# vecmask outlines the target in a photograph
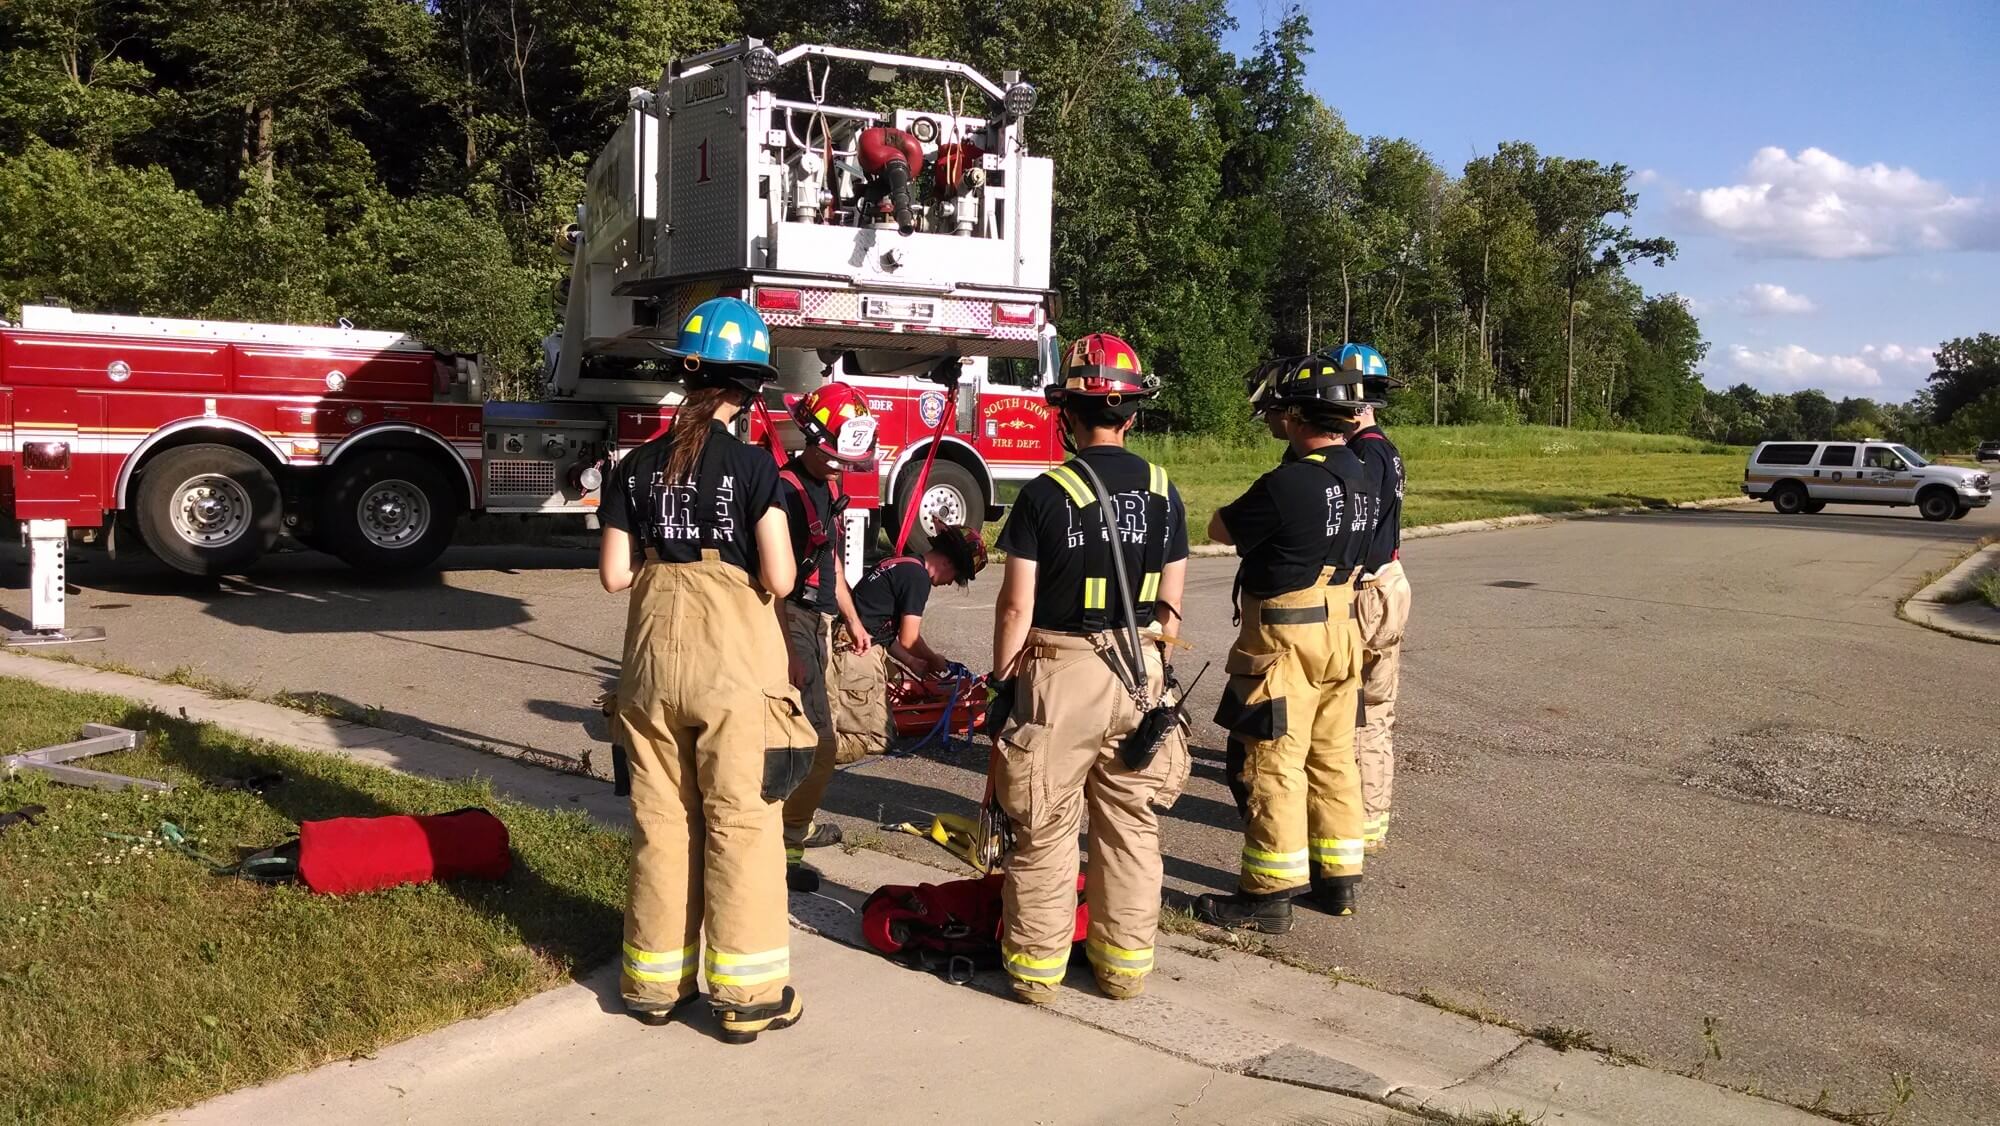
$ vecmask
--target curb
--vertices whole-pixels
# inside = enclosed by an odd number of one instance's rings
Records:
[[[1988,570],[2000,571],[2000,542],[1974,551],[1945,574],[1906,599],[1898,608],[1898,616],[1914,624],[1966,640],[2000,645],[2000,611],[1977,602],[1961,601],[1969,592],[1975,578]]]
[[[1524,513],[1506,516],[1418,526],[1404,529],[1401,536],[1407,540],[1552,524],[1576,520],[1674,510],[1693,510],[1732,507],[1758,503],[1755,498],[1739,496],[1709,498],[1663,505],[1641,505],[1589,508],[1549,513]],[[1223,545],[1203,544],[1190,547],[1190,556],[1234,556],[1235,548]]]
[[[1144,997],[1111,1002],[1089,985],[1089,969],[1073,969],[1069,985],[1049,1007],[1055,1014],[1165,1053],[1222,1071],[1359,1098],[1418,1114],[1503,1115],[1527,1106],[1558,1114],[1567,1126],[1679,1126],[1686,1123],[1728,1123],[1744,1126],[1809,1126],[1826,1121],[1799,1108],[1678,1075],[1630,1065],[1594,1051],[1558,1052],[1518,1032],[1437,1009],[1416,1000],[1284,964],[1231,946],[1163,930],[1158,941],[1157,968]],[[85,666],[0,653],[0,674],[60,689],[125,697],[192,722],[212,723],[254,738],[431,778],[484,780],[499,795],[544,808],[578,809],[605,827],[622,830],[630,823],[630,805],[602,781],[538,768],[526,762],[249,700],[222,700],[193,689]],[[935,881],[947,872],[893,855],[860,849],[823,849],[813,860],[827,878],[820,893],[790,897],[794,928],[843,945],[862,948],[858,909],[869,891],[884,884]],[[997,970],[972,974],[964,986],[1008,1000],[1006,977]]]

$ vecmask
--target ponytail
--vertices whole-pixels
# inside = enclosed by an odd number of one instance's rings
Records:
[[[670,485],[690,480],[698,469],[710,432],[710,424],[719,408],[733,394],[741,394],[735,387],[709,386],[690,391],[679,406],[667,436],[668,454],[664,477]]]

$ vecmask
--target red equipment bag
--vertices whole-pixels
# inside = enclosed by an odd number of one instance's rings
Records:
[[[443,814],[415,816],[346,817],[300,823],[298,867],[300,878],[315,893],[337,895],[379,890],[404,884],[463,878],[497,880],[509,874],[512,862],[507,827],[485,809],[469,808]]]
[[[888,687],[888,700],[898,738],[917,739],[940,734],[949,739],[968,741],[984,722],[987,700],[985,677],[956,682],[931,680],[893,671]],[[948,712],[951,717],[947,730],[940,730]]]
[[[962,981],[973,970],[1001,966],[1000,937],[1003,919],[1003,872],[987,876],[938,884],[890,885],[879,888],[863,902],[861,927],[864,940],[877,951],[912,962],[927,969],[947,966],[953,979]],[[1082,943],[1088,936],[1089,916],[1084,897],[1085,877],[1079,873],[1073,942]]]

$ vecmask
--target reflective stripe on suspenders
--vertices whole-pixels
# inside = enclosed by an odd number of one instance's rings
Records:
[[[1168,536],[1163,534],[1149,539],[1144,546],[1142,558],[1145,569],[1142,574],[1135,606],[1149,605],[1157,600]],[[1109,588],[1110,576],[1086,576],[1083,588],[1084,628],[1090,632],[1109,627]],[[1095,493],[1076,470],[1065,464],[1050,469],[1045,475],[1059,486],[1079,510],[1086,510],[1096,503]],[[1170,480],[1163,467],[1147,462],[1148,474],[1147,493],[1160,499],[1164,508],[1170,499]],[[1109,544],[1109,550],[1122,550],[1122,541]]]

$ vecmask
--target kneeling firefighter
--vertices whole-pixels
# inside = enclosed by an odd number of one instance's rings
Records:
[[[698,305],[683,324],[671,355],[680,358],[688,391],[668,432],[626,455],[602,507],[601,578],[607,591],[632,590],[614,728],[628,752],[635,829],[630,889],[624,929],[621,990],[626,1006],[647,1023],[664,1023],[672,1009],[696,996],[697,953],[706,937],[705,969],[724,1040],[740,1044],[798,1021],[803,1006],[791,985],[780,803],[810,770],[816,741],[796,690],[789,684],[778,594],[791,590],[796,575],[784,511],[778,504],[778,467],[766,452],[743,444],[726,428],[773,376],[766,323],[739,299],[717,298]]]
[[[984,536],[975,528],[943,526],[931,534],[931,546],[922,556],[895,556],[881,560],[864,575],[851,594],[860,621],[844,626],[835,637],[833,663],[834,724],[838,741],[837,762],[844,764],[887,751],[893,727],[887,696],[890,658],[920,677],[943,677],[953,665],[922,636],[922,620],[931,588],[951,584],[965,587],[988,564]]]
[[[1292,924],[1292,897],[1310,885],[1322,910],[1351,916],[1363,862],[1364,812],[1354,747],[1363,653],[1354,615],[1355,584],[1373,521],[1372,472],[1343,445],[1363,397],[1360,376],[1344,372],[1332,357],[1311,356],[1294,360],[1277,377],[1266,400],[1286,426],[1296,457],[1261,476],[1242,497],[1217,511],[1208,530],[1213,541],[1235,545],[1242,561],[1240,634],[1226,665],[1230,678],[1214,720],[1230,734],[1226,773],[1246,821],[1238,894],[1199,896],[1195,914],[1206,922],[1283,934]]]
[[[1185,506],[1164,471],[1124,448],[1139,405],[1158,392],[1129,345],[1114,336],[1093,333],[1074,344],[1046,398],[1060,412],[1065,442],[1076,457],[1024,486],[997,543],[1008,555],[997,607],[989,723],[995,732],[994,793],[1013,827],[1014,846],[1005,863],[1002,958],[1017,997],[1034,1004],[1050,1001],[1066,975],[1077,916],[1078,832],[1088,810],[1087,954],[1101,992],[1116,999],[1138,996],[1153,965],[1163,874],[1156,808],[1172,804],[1188,768],[1185,745],[1165,736],[1166,644],[1177,636],[1188,551]]]
[[[797,561],[798,578],[783,605],[792,679],[818,737],[811,772],[785,801],[783,817],[788,887],[797,892],[818,889],[819,874],[803,862],[805,849],[841,844],[842,835],[837,824],[815,822],[816,814],[836,766],[837,744],[829,693],[831,639],[836,616],[852,636],[862,629],[844,571],[841,526],[847,503],[841,484],[845,470],[864,471],[874,468],[876,422],[863,395],[853,387],[834,380],[799,397],[790,411],[806,443],[779,472],[780,497],[789,525],[792,558]]]

